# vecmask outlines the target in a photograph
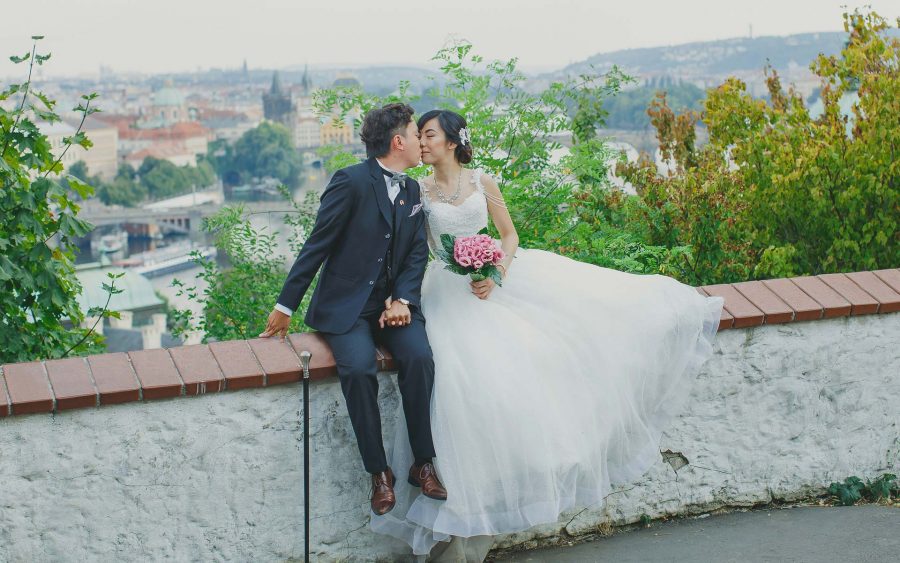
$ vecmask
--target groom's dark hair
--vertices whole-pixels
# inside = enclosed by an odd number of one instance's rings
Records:
[[[389,154],[392,138],[398,134],[403,134],[406,128],[412,119],[414,112],[413,108],[406,104],[398,103],[393,103],[369,111],[364,118],[361,131],[361,139],[365,145],[368,157],[381,157]]]

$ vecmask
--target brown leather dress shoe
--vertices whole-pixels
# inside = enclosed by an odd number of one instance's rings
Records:
[[[386,471],[372,475],[372,481],[373,491],[371,501],[371,507],[373,512],[378,515],[382,515],[387,513],[394,507],[396,499],[393,487],[396,481],[391,469],[388,467]]]
[[[413,464],[409,472],[408,482],[414,486],[421,487],[423,494],[430,498],[438,500],[447,500],[447,491],[441,483],[438,478],[433,464],[431,462],[420,465]]]

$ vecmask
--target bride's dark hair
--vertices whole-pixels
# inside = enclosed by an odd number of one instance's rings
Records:
[[[428,121],[436,118],[447,139],[457,145],[454,152],[454,156],[459,163],[464,165],[470,163],[473,157],[473,152],[471,142],[468,138],[464,145],[460,134],[460,130],[467,127],[467,122],[461,115],[449,110],[431,110],[420,117],[417,124],[420,131]]]

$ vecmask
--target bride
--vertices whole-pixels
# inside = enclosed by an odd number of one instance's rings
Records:
[[[428,554],[437,543],[459,537],[470,559],[482,560],[491,544],[490,536],[524,530],[538,524],[555,522],[568,509],[602,502],[613,484],[634,481],[659,459],[658,439],[687,397],[693,377],[710,354],[724,300],[700,295],[695,289],[663,275],[637,275],[582,263],[546,251],[518,248],[518,236],[495,180],[477,169],[466,169],[473,152],[463,117],[453,112],[435,109],[418,120],[423,160],[434,172],[421,183],[431,250],[441,248],[440,235],[469,236],[486,227],[490,218],[498,230],[504,255],[501,288],[489,279],[477,283],[445,269],[443,261],[433,260],[427,268],[422,288],[422,308],[436,368],[431,408],[437,471],[449,494],[446,502],[430,499],[401,479],[396,483],[396,507],[384,516],[372,515],[371,529],[406,541],[417,555]],[[399,416],[388,458],[391,467],[407,467],[413,462],[403,416]]]

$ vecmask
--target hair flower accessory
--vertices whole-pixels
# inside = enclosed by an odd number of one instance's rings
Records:
[[[461,144],[464,146],[470,142],[469,133],[467,128],[465,127],[464,127],[460,129],[459,134],[461,140]]]

